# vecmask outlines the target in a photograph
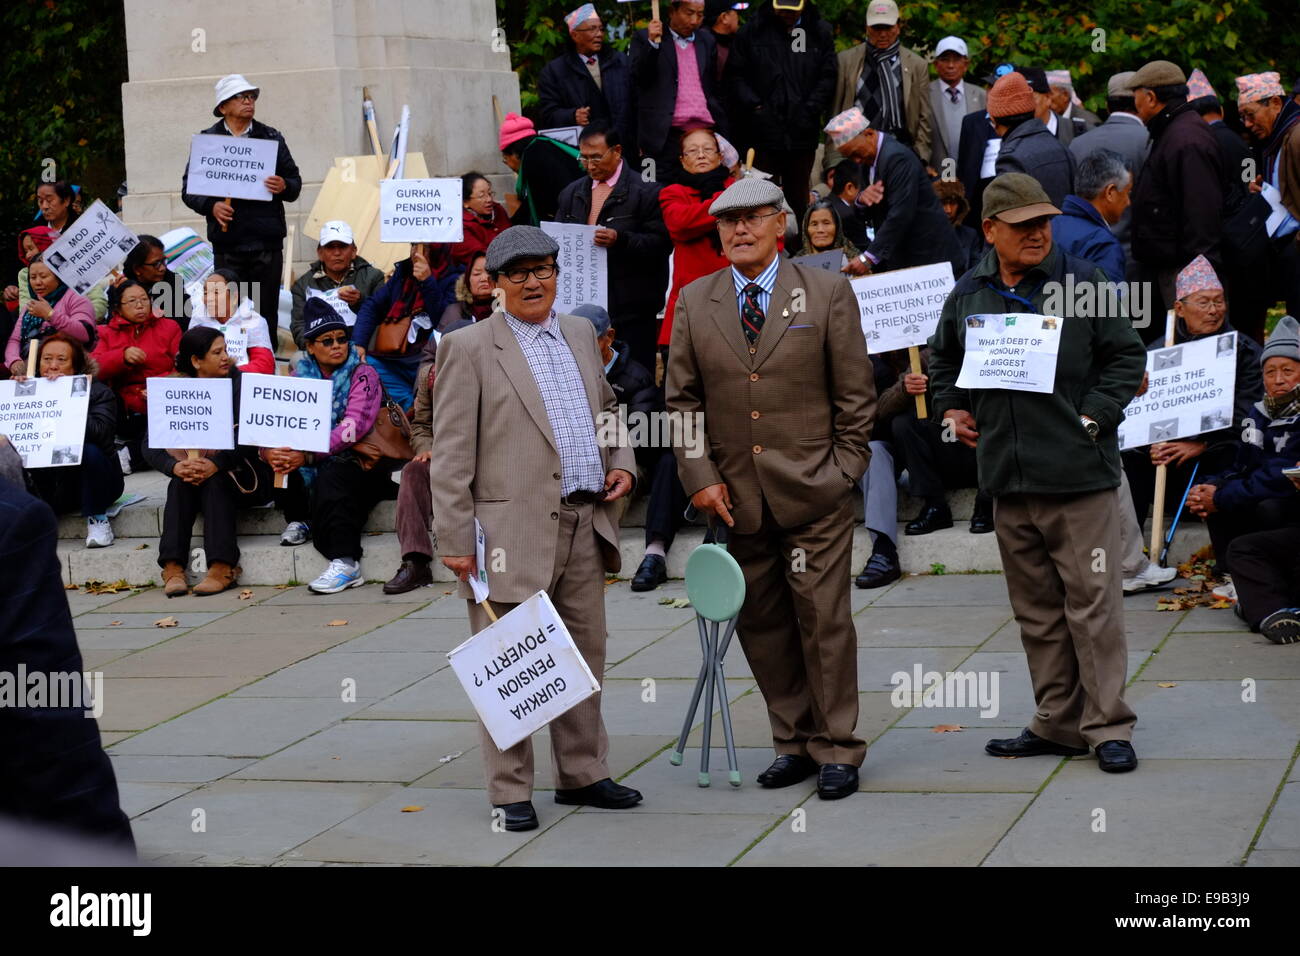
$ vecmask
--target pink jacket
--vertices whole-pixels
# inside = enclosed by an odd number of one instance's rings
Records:
[[[69,288],[54,306],[50,317],[45,323],[83,343],[89,342],[95,319],[94,308],[88,299]],[[20,358],[24,359],[21,336],[24,317],[18,316],[5,348],[4,359],[7,368]]]

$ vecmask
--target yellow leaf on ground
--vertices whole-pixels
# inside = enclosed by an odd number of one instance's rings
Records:
[[[179,626],[179,622],[174,616],[168,616],[154,622],[154,626],[160,628],[171,628]]]
[[[119,620],[115,620],[110,622],[109,626],[112,627],[120,626],[124,623]]]
[[[1159,682],[1156,686],[1163,688],[1170,688],[1178,686],[1176,682]]]
[[[333,627],[340,626],[346,626],[349,622],[344,619],[336,619],[330,621],[327,626]]]
[[[938,733],[957,732],[961,732],[964,728],[960,725],[944,724],[940,724],[932,728],[932,732]]]
[[[1228,599],[1216,599],[1207,606],[1212,609],[1229,609],[1234,606],[1234,602]]]
[[[420,812],[424,810],[424,806],[412,805],[401,808],[401,812],[405,813]]]
[[[79,586],[71,583],[64,586],[66,590],[79,590]]]
[[[239,600],[247,600],[253,598],[253,591],[249,589],[245,589],[240,592],[239,596]]]

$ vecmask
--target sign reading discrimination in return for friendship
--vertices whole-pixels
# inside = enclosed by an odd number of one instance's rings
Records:
[[[540,591],[448,653],[448,660],[498,749],[504,751],[601,689],[545,591]]]
[[[208,449],[217,450],[234,448],[232,414],[232,379],[226,378],[151,377],[147,380],[148,446],[157,449]]]
[[[462,181],[457,178],[436,179],[387,179],[380,182],[380,237],[382,242],[461,242],[463,237]]]
[[[956,383],[958,387],[970,389],[983,388],[1049,393],[1053,392],[1063,318],[1029,313],[979,314],[966,317],[964,360]]]
[[[192,139],[190,157],[185,189],[189,194],[215,197],[258,200],[271,200],[273,196],[263,183],[266,178],[276,174],[278,141],[212,134],[195,134]]]
[[[562,313],[571,312],[573,308],[585,304],[607,308],[607,248],[595,245],[594,238],[598,226],[542,221],[539,227],[560,245],[557,260],[560,270],[557,277],[555,311]]]
[[[100,200],[96,200],[45,252],[45,261],[60,280],[79,294],[84,294],[92,286],[107,276],[126,256],[139,240]]]
[[[879,353],[925,344],[936,328],[945,301],[954,284],[951,265],[947,261],[929,265],[898,270],[855,278],[850,281],[858,302],[863,330],[869,353]]]
[[[330,380],[319,380],[251,373],[246,373],[241,376],[239,437],[241,444],[260,447],[285,448],[301,451],[328,453],[330,444],[332,384]]]
[[[61,377],[52,381],[45,378],[28,378],[25,382],[0,381],[0,435],[5,435],[23,459],[25,469],[81,464],[89,400],[90,378],[85,375]]]
[[[1119,445],[1123,449],[1186,438],[1233,426],[1237,346],[1236,331],[1147,352],[1148,390],[1126,406],[1124,419],[1119,428]]]

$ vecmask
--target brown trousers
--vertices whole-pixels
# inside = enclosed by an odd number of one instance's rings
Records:
[[[1123,699],[1127,673],[1127,645],[1123,617],[1119,500],[1114,489],[1074,495],[1012,494],[995,499],[995,528],[1009,593],[1026,654],[1036,702],[1036,714],[1028,727],[1034,734],[1067,747],[1088,747],[1110,740],[1130,740],[1136,716]]]
[[[603,684],[607,634],[604,601],[604,570],[592,519],[593,505],[559,506],[559,530],[553,575],[547,593],[596,679]],[[600,711],[601,693],[594,694],[551,722],[548,726],[557,788],[578,789],[608,777],[608,739]],[[505,751],[499,751],[481,720],[478,725],[490,803],[500,805],[531,800],[534,780],[534,757],[531,739],[524,739]],[[476,633],[491,623],[483,607],[468,601],[471,632]],[[498,618],[516,607],[515,603],[491,602]]]
[[[729,534],[728,549],[745,573],[746,597],[736,626],[739,639],[768,708],[776,753],[808,756],[818,763],[863,764],[866,743],[854,735],[858,715],[857,646],[850,602],[852,539],[855,520],[848,493],[839,506],[828,514],[797,528],[781,529],[764,502],[761,528],[754,534]]]
[[[433,555],[433,542],[429,531],[432,511],[429,463],[412,460],[403,467],[398,492],[396,514],[396,531],[403,560],[412,553],[422,555],[431,560]]]

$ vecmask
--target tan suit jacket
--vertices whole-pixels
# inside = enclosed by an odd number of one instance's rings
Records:
[[[782,258],[762,331],[752,352],[743,333],[730,266],[684,287],[675,310],[666,381],[666,399],[671,412],[702,413],[706,456],[690,458],[685,447],[676,448],[681,481],[688,495],[722,481],[729,487],[736,533],[756,533],[761,520],[763,498],[781,527],[796,528],[837,509],[865,471],[875,403],[874,382],[853,290],[844,276],[804,267]]]
[[[900,62],[903,79],[902,91],[905,125],[914,140],[911,146],[923,163],[930,163],[932,146],[932,119],[928,87],[930,79],[928,65],[925,59],[903,46],[900,50]],[[835,97],[831,115],[837,115],[856,104],[858,82],[866,59],[866,42],[837,53],[838,71]],[[832,167],[844,158],[826,136],[823,158],[823,171]]]
[[[489,318],[444,337],[438,347],[438,369],[433,392],[433,451],[430,467],[433,516],[440,554],[470,555],[475,553],[474,519],[476,515],[485,530],[492,600],[506,603],[521,602],[550,585],[554,571],[561,492],[561,460],[541,395],[525,356],[502,311],[494,312]],[[561,331],[576,360],[594,419],[602,411],[616,413],[616,398],[605,377],[594,329],[586,318],[558,314]],[[621,564],[613,503],[594,508],[593,522],[606,571],[617,571]],[[635,455],[630,447],[600,447],[604,472],[617,468],[636,476]],[[492,554],[503,548],[505,571],[491,569]],[[469,587],[461,583],[459,596],[473,597]]]

